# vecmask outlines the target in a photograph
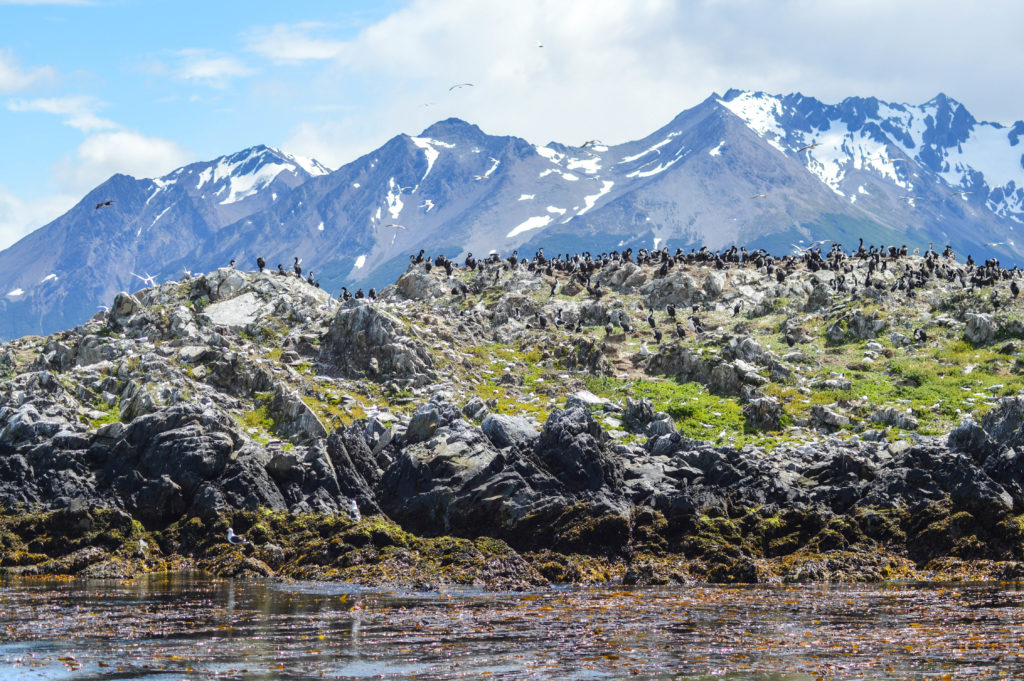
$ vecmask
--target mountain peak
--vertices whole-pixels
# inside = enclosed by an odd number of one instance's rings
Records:
[[[472,140],[483,138],[487,135],[477,126],[456,117],[450,117],[450,118],[439,121],[426,128],[419,136],[424,137],[449,140],[453,139]]]

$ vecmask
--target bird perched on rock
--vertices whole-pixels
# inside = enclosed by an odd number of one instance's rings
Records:
[[[264,258],[261,256],[256,258],[256,262],[260,273],[263,273],[266,263]]]
[[[302,272],[301,261],[298,257],[294,257],[293,269],[296,275],[301,278]]]
[[[785,336],[785,341],[789,347],[793,347],[796,342],[796,337],[792,330],[787,330]]]
[[[361,518],[361,514],[357,503],[355,499],[349,499],[348,506],[346,510],[351,518],[356,522],[360,522]]]
[[[227,533],[227,539],[229,543],[235,545],[251,543],[246,539],[239,535],[235,534],[233,528],[229,527]]]
[[[927,342],[928,338],[927,334],[923,328],[918,328],[915,332],[915,337],[918,341],[923,343]]]

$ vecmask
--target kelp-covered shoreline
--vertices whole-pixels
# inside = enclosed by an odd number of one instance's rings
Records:
[[[417,537],[381,515],[354,520],[344,515],[296,514],[263,510],[241,511],[207,524],[197,516],[151,531],[120,510],[82,507],[55,512],[3,513],[0,518],[0,574],[7,576],[72,576],[125,579],[153,573],[196,570],[215,576],[351,582],[367,586],[391,586],[427,590],[457,585],[499,590],[524,590],[555,584],[691,585],[701,583],[767,583],[925,581],[1024,581],[1021,546],[1024,541],[1024,516],[1010,516],[987,528],[945,500],[912,512],[864,513],[827,522],[795,513],[754,509],[739,518],[699,516],[689,532],[673,537],[663,517],[647,514],[629,519],[582,517],[565,518],[553,547],[524,544],[518,551],[502,540],[489,538]],[[246,538],[246,544],[232,545],[225,538],[229,522]]]

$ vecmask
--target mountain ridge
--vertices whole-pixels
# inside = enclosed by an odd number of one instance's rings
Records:
[[[1020,262],[1024,253],[1014,239],[1015,226],[1024,223],[1024,158],[1017,160],[1024,121],[1008,125],[975,120],[963,104],[941,92],[921,106],[887,102],[871,97],[849,97],[834,105],[797,93],[782,95],[732,89],[714,94],[641,139],[608,146],[595,139],[576,147],[552,141],[541,147],[517,136],[490,136],[477,125],[454,117],[435,122],[417,135],[399,134],[370,152],[334,170],[264,145],[185,166],[154,180],[115,174],[65,214],[0,254],[0,338],[50,332],[83,321],[111,296],[152,276],[161,281],[178,278],[187,270],[210,270],[234,260],[249,268],[260,255],[273,267],[299,256],[332,292],[343,284],[379,285],[393,278],[418,249],[454,257],[470,252],[564,250],[584,240],[598,250],[633,247],[720,248],[737,242],[777,250],[817,240],[849,241],[860,236],[923,247],[931,241],[1007,262]]]

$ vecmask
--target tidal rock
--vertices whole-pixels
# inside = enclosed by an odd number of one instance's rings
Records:
[[[545,424],[535,448],[538,459],[569,489],[574,491],[585,490],[596,491],[606,486],[615,489],[622,481],[621,463],[605,446],[606,434],[587,408],[579,404],[567,403],[566,408],[552,411]]]

